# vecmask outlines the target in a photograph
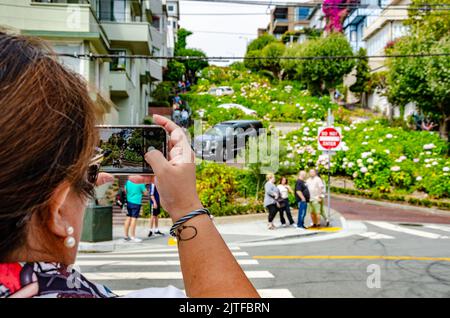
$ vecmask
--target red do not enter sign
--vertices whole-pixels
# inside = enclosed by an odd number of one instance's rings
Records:
[[[334,127],[326,127],[324,128],[320,128],[318,132],[318,140],[319,150],[339,150],[339,147],[341,143],[342,137],[340,130]]]

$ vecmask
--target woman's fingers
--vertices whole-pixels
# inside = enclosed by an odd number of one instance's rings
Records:
[[[159,125],[164,127],[169,134],[170,134],[179,127],[174,122],[170,120],[165,117],[158,115],[154,114],[153,117],[155,124]]]
[[[110,183],[114,181],[114,176],[110,174],[106,173],[99,173],[96,183],[96,186],[100,186],[106,184],[106,183]]]

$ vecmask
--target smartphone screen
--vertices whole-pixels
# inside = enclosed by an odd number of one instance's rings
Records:
[[[153,174],[153,170],[150,165],[146,162],[144,157],[150,147],[152,147],[162,152],[167,159],[168,135],[164,128],[159,126],[98,126],[100,139],[96,150],[97,154],[103,155],[100,165],[100,171],[118,175],[145,174],[143,175]]]

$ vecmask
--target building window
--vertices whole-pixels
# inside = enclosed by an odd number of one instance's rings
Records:
[[[53,47],[56,52],[62,54],[75,54],[73,53],[82,54],[83,52],[82,45],[80,44],[54,44]],[[85,74],[82,74],[81,66],[82,60],[69,57],[60,57],[60,62],[67,67],[73,71],[79,74],[83,75]]]
[[[174,10],[174,6],[173,5],[169,5],[168,7],[168,11],[171,12],[175,11]]]
[[[125,57],[116,57],[118,58],[113,58],[111,63],[110,64],[110,70],[113,71],[126,71],[126,66],[127,66]],[[125,56],[127,52],[124,50],[116,50],[112,53],[121,56]]]
[[[294,11],[296,12],[295,17],[296,17],[296,21],[302,20],[306,20],[309,15],[310,9],[306,7],[299,7]]]
[[[127,9],[126,4],[126,0],[98,0],[98,15],[101,20],[106,21],[125,22],[127,14],[126,9]]]

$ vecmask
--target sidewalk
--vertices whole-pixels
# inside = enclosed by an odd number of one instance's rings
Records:
[[[267,230],[267,213],[247,215],[219,217],[214,218],[214,222],[227,244],[250,243],[285,239],[316,235],[324,235],[341,231],[345,226],[345,221],[341,215],[336,210],[331,210],[330,227],[325,227],[318,229],[300,229],[294,226],[281,227],[278,214],[275,220],[276,230]],[[79,252],[110,252],[116,250],[150,247],[160,248],[175,245],[174,241],[170,239],[169,232],[172,222],[168,219],[161,219],[159,228],[166,235],[162,236],[157,236],[147,237],[149,231],[148,220],[140,220],[138,224],[136,236],[144,240],[142,243],[131,243],[123,241],[123,226],[114,225],[113,230],[114,241],[110,242],[92,243],[81,242]],[[297,221],[297,210],[292,211],[294,220]],[[309,215],[305,219],[306,226],[311,223]]]

